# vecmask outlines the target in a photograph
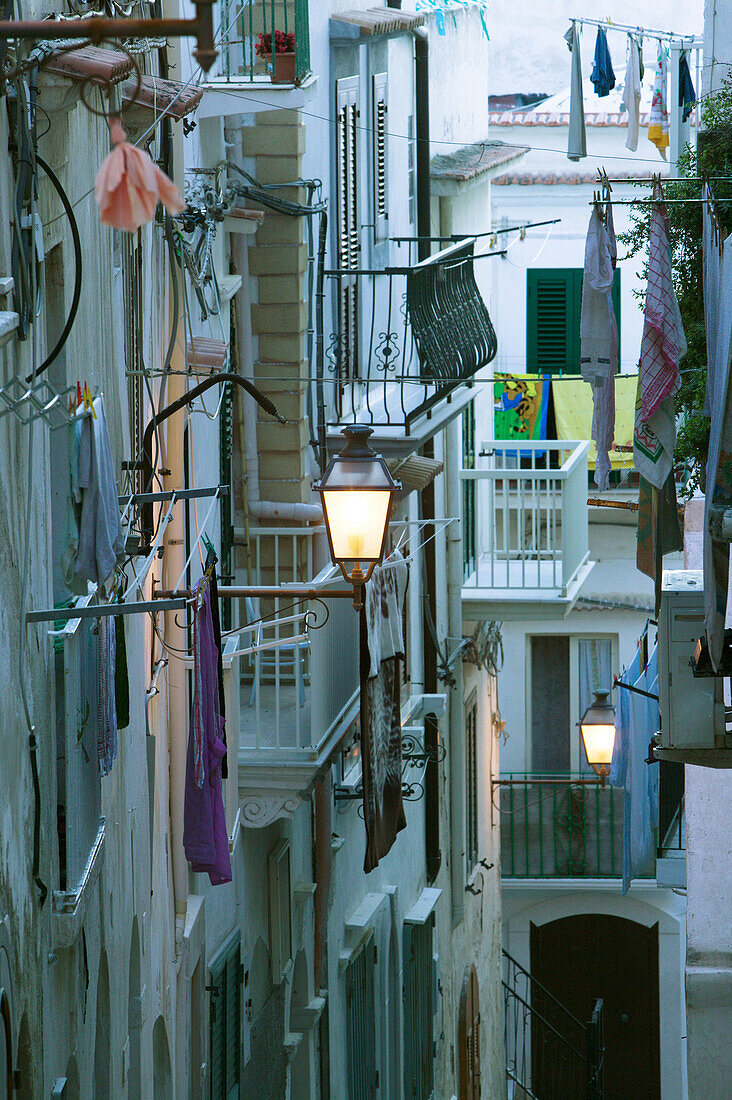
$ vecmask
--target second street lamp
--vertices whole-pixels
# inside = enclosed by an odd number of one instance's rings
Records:
[[[585,710],[580,722],[581,733],[588,762],[600,777],[603,787],[611,766],[615,737],[615,709],[609,701],[609,693],[604,691],[595,691],[593,703]]]
[[[389,521],[394,495],[402,486],[393,478],[383,458],[372,449],[368,441],[373,429],[363,425],[352,425],[341,430],[347,441],[343,450],[332,458],[316,488],[320,492],[331,557],[347,581],[354,586],[354,606],[360,606],[361,589],[384,556]]]

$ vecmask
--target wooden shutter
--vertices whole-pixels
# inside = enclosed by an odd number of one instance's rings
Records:
[[[404,923],[404,1100],[429,1100],[434,1094],[434,1049],[433,1020],[435,1008],[434,995],[432,943],[434,918],[431,914],[424,924]]]
[[[387,180],[388,163],[387,148],[387,72],[373,75],[372,93],[373,165],[374,229],[375,240],[386,240],[388,231]]]
[[[374,974],[376,962],[376,947],[372,936],[349,964],[346,973],[347,1047],[349,1091],[347,1100],[372,1100],[377,1094],[378,1079],[377,1075],[375,1041],[376,1028],[374,990]]]
[[[241,990],[242,968],[240,962],[240,938],[237,932],[227,943],[210,967],[210,1066],[211,1100],[232,1100],[239,1097],[241,1037]]]
[[[528,372],[580,374],[580,325],[583,270],[579,269],[527,269],[527,334],[526,367]],[[620,338],[620,271],[616,269],[612,292],[613,304]]]
[[[465,794],[466,814],[466,869],[469,876],[478,861],[478,815],[477,764],[477,703],[474,694],[466,709],[465,719],[466,769],[466,790]]]
[[[459,1100],[480,1100],[480,1039],[479,1030],[480,1018],[478,981],[475,966],[471,965],[465,971],[459,1007],[458,1032],[459,1078]]]
[[[337,268],[354,270],[358,268],[360,247],[358,190],[359,162],[358,154],[359,84],[358,76],[336,81],[336,145],[337,195]],[[338,280],[338,310],[339,340],[337,349],[340,378],[345,381],[357,376],[358,352],[358,289],[357,276],[341,276]]]

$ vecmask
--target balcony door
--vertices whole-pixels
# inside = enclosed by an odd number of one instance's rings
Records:
[[[603,1100],[629,1100],[632,1096],[646,1100],[660,1100],[659,982],[658,975],[658,925],[648,927],[620,917],[589,913],[556,920],[539,926],[530,925],[531,974],[582,1023],[589,1022],[596,999],[603,999],[604,1061],[604,1083]],[[554,1040],[539,1023],[532,1037],[534,1071],[533,1090],[536,1096],[550,1100],[570,1100],[555,1095],[551,1078],[556,1061],[548,1048]]]

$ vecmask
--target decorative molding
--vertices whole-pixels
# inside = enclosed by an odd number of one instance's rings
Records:
[[[249,795],[242,798],[240,802],[241,817],[240,822],[243,827],[254,828],[264,828],[280,818],[293,818],[296,811],[302,803],[302,799],[297,795],[291,792],[271,793],[267,794]]]

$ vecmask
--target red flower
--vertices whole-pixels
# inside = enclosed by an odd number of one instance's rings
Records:
[[[286,32],[275,29],[274,36],[274,52],[272,48],[272,33],[260,33],[255,47],[255,53],[261,57],[273,54],[273,52],[278,54],[291,53],[295,52],[295,36],[294,32]]]

